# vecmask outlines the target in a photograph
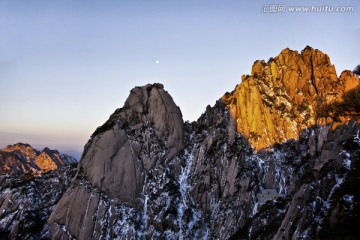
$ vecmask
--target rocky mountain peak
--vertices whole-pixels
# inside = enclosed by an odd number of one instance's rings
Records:
[[[151,84],[141,87],[136,87],[131,90],[129,96],[125,102],[124,107],[117,109],[107,122],[100,127],[93,133],[92,137],[99,135],[115,126],[117,124],[121,127],[125,128],[128,126],[132,126],[134,131],[137,131],[142,125],[153,125],[157,136],[169,147],[176,146],[177,150],[181,148],[181,141],[177,141],[183,139],[182,116],[180,109],[174,102],[172,98],[164,89],[162,84],[154,83],[156,84]]]
[[[184,129],[181,111],[161,84],[149,84],[145,86],[133,88],[123,107],[116,110],[105,123],[96,130],[85,147],[76,178],[72,186],[72,190],[65,193],[49,219],[50,226],[55,238],[61,238],[68,235],[62,226],[70,220],[77,224],[69,226],[70,233],[85,239],[89,238],[95,230],[105,224],[103,219],[108,219],[107,209],[113,209],[115,218],[124,204],[134,208],[138,211],[145,208],[147,200],[146,193],[150,187],[152,181],[157,178],[166,178],[168,171],[180,171],[180,162],[174,158],[183,148],[184,140]],[[87,224],[97,212],[98,218],[93,225]],[[87,202],[88,207],[82,202],[75,202],[80,198]],[[91,190],[97,193],[90,195]]]
[[[301,53],[286,48],[276,57],[270,58],[268,62],[263,61],[255,61],[252,67],[251,75],[242,76],[242,81],[235,89],[232,93],[227,93],[220,99],[226,104],[235,123],[237,131],[247,137],[252,145],[257,150],[271,146],[276,143],[282,143],[289,139],[298,139],[300,132],[305,129],[319,122],[317,118],[316,110],[320,104],[328,104],[339,99],[348,91],[359,86],[359,78],[349,71],[343,72],[338,79],[335,68],[331,63],[330,58],[325,54],[319,50],[307,46]],[[326,123],[328,119],[323,119],[321,123]]]
[[[53,150],[49,149],[51,148],[46,147],[41,151],[48,154],[59,154],[59,151],[55,149]]]
[[[143,124],[148,125],[150,124],[154,126],[156,136],[159,137],[168,148],[174,147],[177,151],[182,148],[183,132],[183,125],[182,114],[178,106],[174,102],[172,98],[164,89],[162,84],[154,83],[156,84],[149,84],[143,87],[137,87],[132,89],[128,98],[120,114],[122,118],[126,120],[131,125]],[[136,131],[136,126],[134,130]]]
[[[12,145],[8,145],[4,148],[1,150],[5,152],[10,152],[17,151],[29,156],[35,156],[39,153],[37,151],[28,144],[26,143],[22,143],[20,142]]]
[[[144,177],[143,171],[150,171],[158,162],[169,161],[182,149],[183,139],[183,123],[181,111],[175,103],[170,95],[166,92],[161,84],[149,84],[142,87],[136,87],[131,90],[123,108],[118,109],[112,114],[107,122],[96,130],[86,147],[80,166],[83,170],[85,175],[93,185],[105,190],[109,195],[123,199],[133,203],[135,199],[140,197],[140,193],[143,187]],[[162,145],[156,147],[156,154],[158,157],[149,156],[150,149],[155,147],[152,142]],[[118,188],[119,184],[125,187],[122,189]],[[167,151],[161,151],[164,147]],[[140,155],[140,161],[136,158]]]

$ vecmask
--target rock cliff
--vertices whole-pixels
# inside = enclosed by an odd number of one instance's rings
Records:
[[[328,56],[307,46],[301,53],[287,49],[266,63],[262,61],[255,61],[251,76],[245,76],[232,93],[226,93],[213,107],[208,106],[197,122],[183,122],[180,110],[160,83],[133,88],[123,107],[116,110],[105,124],[98,128],[87,143],[75,177],[70,186],[54,209],[48,221],[50,233],[53,239],[259,239],[358,239],[360,235],[358,228],[360,209],[358,170],[360,151],[360,126],[358,116],[344,114],[337,123],[331,116],[318,115],[319,106],[344,100],[347,93],[358,88],[360,79],[347,70],[338,78]]]

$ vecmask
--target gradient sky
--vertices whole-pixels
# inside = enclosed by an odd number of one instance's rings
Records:
[[[227,91],[232,91],[240,81],[241,75],[250,73],[253,62],[258,59],[268,59],[279,54],[286,47],[300,51],[307,45],[320,49],[329,55],[339,74],[346,69],[353,69],[360,61],[360,4],[358,0],[349,1],[291,0],[286,2],[286,6],[354,6],[354,13],[262,13],[263,4],[280,4],[286,1],[271,0],[234,1],[226,0],[125,0],[109,1],[97,0],[43,1],[0,0],[0,146],[20,141],[36,145],[48,145],[52,147],[66,146],[80,151],[96,127],[103,124],[114,110],[122,106],[132,87],[160,81],[180,107],[185,120],[196,120],[208,104],[212,105]]]

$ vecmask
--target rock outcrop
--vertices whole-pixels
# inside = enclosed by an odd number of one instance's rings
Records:
[[[343,100],[343,95],[359,86],[359,79],[347,70],[338,78],[328,56],[307,46],[301,53],[287,49],[283,50],[279,56],[266,63],[262,61],[255,62],[251,76],[243,77],[242,81],[232,93],[227,93],[212,107],[208,106],[202,116],[195,123],[183,122],[180,110],[160,83],[132,89],[124,107],[116,110],[105,124],[98,128],[87,143],[76,174],[71,185],[56,206],[48,221],[51,238],[56,239],[247,239],[333,239],[339,238],[358,239],[360,235],[358,227],[360,216],[360,185],[358,181],[360,154],[360,124],[356,115],[346,116],[336,124],[331,117],[317,116],[318,106]]]
[[[77,163],[76,159],[72,157],[65,154],[61,154],[56,150],[51,150],[46,147],[40,152],[30,146],[29,144],[18,143],[13,145],[9,145],[3,149],[0,150],[0,174],[15,174],[22,175],[26,173],[33,173],[35,174],[49,171],[54,170],[69,164],[75,164]]]

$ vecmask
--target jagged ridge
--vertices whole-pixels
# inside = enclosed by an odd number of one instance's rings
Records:
[[[77,160],[74,158],[65,154],[61,154],[56,150],[51,150],[46,147],[41,152],[33,148],[28,144],[21,143],[17,143],[13,145],[9,145],[3,149],[0,150],[0,174],[16,174],[20,175],[27,174],[35,174],[49,171],[54,170],[65,165],[72,164],[76,164]]]
[[[242,76],[242,81],[235,89],[232,93],[226,93],[221,99],[229,109],[231,115],[234,120],[233,124],[237,131],[245,135],[256,150],[268,147],[278,143],[282,143],[289,139],[298,139],[300,132],[316,123],[325,124],[330,121],[327,119],[317,119],[317,115],[316,111],[320,104],[328,104],[336,100],[341,100],[345,93],[359,86],[359,79],[350,71],[344,71],[338,79],[334,65],[332,65],[328,56],[319,50],[307,46],[300,54],[296,51],[285,49],[276,57],[271,59],[266,63],[263,61],[256,61],[252,68],[251,75]]]

